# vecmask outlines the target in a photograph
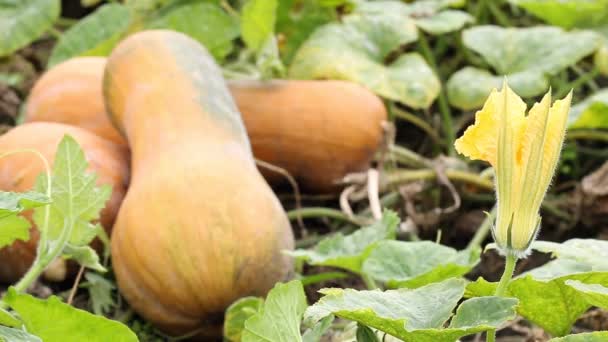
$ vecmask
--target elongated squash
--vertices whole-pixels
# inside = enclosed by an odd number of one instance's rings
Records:
[[[25,124],[16,127],[0,137],[0,154],[21,149],[31,149],[39,151],[49,162],[53,162],[57,146],[65,134],[69,134],[80,144],[89,163],[89,170],[95,172],[98,176],[98,184],[108,184],[112,186],[112,196],[101,213],[100,222],[109,234],[121,203],[125,194],[129,176],[127,152],[123,146],[119,146],[80,128],[63,124],[38,122]],[[37,176],[44,171],[44,166],[35,155],[28,153],[18,153],[0,159],[0,190],[21,192],[31,190],[34,186]],[[11,245],[0,250],[0,282],[14,283],[25,273],[32,263],[35,256],[38,237],[37,229],[31,229],[31,238],[28,242],[17,241]]]
[[[349,173],[363,170],[368,167],[370,162],[381,142],[383,134],[382,123],[387,117],[385,108],[381,100],[371,92],[363,87],[354,83],[342,81],[288,81],[277,80],[268,82],[234,81],[228,84],[242,114],[256,158],[286,169],[297,179],[304,189],[315,192],[331,192],[338,188],[336,183]],[[276,173],[262,171],[268,180],[275,184],[282,180]]]
[[[217,334],[225,308],[237,298],[248,295],[264,295],[276,282],[284,280],[291,271],[291,260],[281,252],[293,248],[293,237],[288,220],[281,205],[256,168],[247,136],[238,111],[223,80],[220,70],[206,50],[195,41],[182,34],[170,31],[154,30],[134,34],[119,44],[109,57],[104,79],[104,93],[108,110],[113,122],[127,136],[132,152],[132,180],[115,225],[112,237],[113,265],[120,291],[137,312],[169,334],[181,334],[204,326],[208,335]]]
[[[355,83],[342,81],[322,81],[274,80],[269,82],[249,81],[229,81],[229,88],[243,117],[255,157],[287,170],[309,192],[331,192],[338,189],[336,183],[348,173],[362,170],[367,167],[382,139],[382,121],[387,119],[386,110],[381,100],[369,90]],[[116,142],[125,143],[124,139],[114,128],[105,114],[100,88],[106,59],[99,57],[81,57],[67,61],[48,71],[37,83],[30,96],[25,117],[25,121],[51,121],[62,122],[82,127]],[[269,182],[275,185],[285,181],[284,177],[263,168],[262,173]]]
[[[122,145],[126,144],[125,140],[107,119],[102,93],[102,78],[107,58],[99,57],[79,57],[68,60],[53,67],[46,72],[38,79],[29,95],[24,116],[24,122],[56,122],[68,124],[80,127],[90,131],[101,137]]]

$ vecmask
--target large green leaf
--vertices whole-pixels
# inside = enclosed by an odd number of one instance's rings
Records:
[[[567,280],[576,280],[590,284],[608,285],[608,272],[589,272],[569,273],[577,270],[573,265],[577,262],[570,260],[563,260],[559,259],[551,262],[546,266],[542,266],[540,271],[524,274],[512,280],[508,286],[506,295],[519,299],[518,314],[538,325],[555,336],[563,336],[569,333],[574,322],[591,306],[583,295],[576,289],[566,284]],[[490,283],[481,278],[467,286],[467,296],[485,296],[492,295],[495,291],[497,283]],[[541,270],[546,267],[550,269]]]
[[[0,325],[0,341],[3,342],[42,342],[42,340],[36,336],[30,334],[22,330],[18,329],[5,327]]]
[[[278,0],[248,0],[243,7],[241,13],[241,32],[242,38],[248,47],[255,51],[259,51],[262,47],[269,37],[273,35],[276,21],[276,15],[278,4]]]
[[[20,327],[22,324],[20,320],[18,319],[11,313],[2,308],[0,308],[0,325],[2,325],[10,327]]]
[[[446,86],[449,100],[452,105],[463,110],[470,110],[478,108],[482,106],[492,89],[500,89],[504,81],[504,77],[500,76],[496,76],[485,70],[479,69],[472,67],[465,67],[452,75],[448,81]],[[510,87],[519,95],[525,97],[533,97],[544,93],[549,88],[549,83],[546,77],[542,73],[534,71],[525,71],[517,73],[508,76],[508,82]]]
[[[242,342],[301,342],[300,325],[303,314],[307,307],[306,298],[302,284],[296,280],[285,284],[278,283],[269,293],[265,301],[262,309],[245,321],[245,329],[242,334]]]
[[[524,28],[504,28],[496,26],[487,25],[474,27],[463,31],[463,42],[466,47],[481,55],[496,72],[502,75],[506,75],[531,70],[537,71],[552,75],[575,63],[579,60],[595,51],[599,46],[602,37],[592,31],[580,31],[566,32],[559,28],[543,26]]]
[[[51,179],[52,188],[51,203],[48,207],[34,209],[33,217],[38,228],[44,227],[46,209],[50,209],[49,221],[47,234],[49,243],[53,244],[61,240],[63,234],[69,234],[67,240],[70,248],[66,251],[69,256],[88,266],[92,266],[99,270],[104,270],[100,264],[91,265],[94,251],[87,246],[98,233],[99,226],[90,222],[99,219],[100,210],[105,206],[111,192],[110,185],[96,186],[97,175],[87,172],[88,163],[83,152],[77,142],[71,136],[66,135],[59,144],[55,157]],[[43,192],[46,187],[47,181],[44,174],[38,180],[36,187],[37,191]]]
[[[462,276],[470,271],[479,261],[479,250],[471,252],[467,250],[460,252],[448,247],[428,241],[411,242],[395,241],[381,241],[366,260],[363,265],[363,272],[375,279],[384,282],[391,288],[402,287],[415,288],[435,282],[439,282],[449,278]]]
[[[14,1],[0,1],[0,56],[6,56],[27,45],[41,36],[46,31],[51,28],[58,17],[60,13],[61,4],[60,0],[18,0]]]
[[[382,220],[377,222],[370,226],[362,228],[351,234],[346,236],[340,233],[331,236],[322,240],[311,250],[304,250],[300,249],[293,251],[287,253],[297,258],[304,260],[313,265],[324,266],[331,266],[345,269],[357,273],[361,273],[362,264],[379,242],[388,239],[394,239],[396,228],[399,223],[399,217],[393,212],[389,211],[385,211]]]
[[[16,216],[23,211],[42,206],[50,203],[50,199],[44,194],[32,191],[23,193],[5,192],[0,192],[0,248],[11,244],[18,239],[24,241],[29,240],[29,230],[31,226],[30,222],[21,216]]]
[[[406,5],[395,1],[360,2],[354,12],[344,17],[341,23],[331,23],[318,28],[300,48],[293,59],[289,72],[290,78],[303,79],[340,79],[353,81],[365,86],[379,95],[408,105],[415,108],[427,108],[439,94],[440,84],[435,74],[420,56],[412,53],[399,56],[392,63],[386,64],[385,59],[400,47],[417,39],[417,28],[414,20],[409,17],[409,10]]]
[[[561,243],[557,243],[548,241],[535,241],[531,244],[531,248],[538,251],[546,253],[552,253],[556,258],[571,260],[587,265],[589,270],[598,271],[608,271],[608,241],[593,239],[582,239],[574,238]]]
[[[424,31],[435,35],[439,35],[459,30],[469,23],[473,23],[474,19],[471,15],[465,12],[456,10],[445,10],[430,16],[416,19],[416,25]]]
[[[52,296],[48,299],[42,300],[26,294],[19,294],[11,287],[5,298],[6,303],[14,309],[23,320],[28,332],[37,336],[46,342],[79,342],[84,341],[97,342],[105,342],[109,341],[122,342],[138,341],[137,336],[126,326],[119,322],[110,320],[73,307],[62,302],[58,297]]]
[[[242,333],[245,327],[245,322],[251,317],[261,311],[264,303],[264,299],[257,297],[244,297],[234,302],[226,309],[223,330],[223,335],[228,341],[235,342],[240,342]]]
[[[541,19],[553,25],[568,28],[594,26],[606,20],[608,16],[608,1],[604,0],[587,0],[583,1],[577,0],[509,0],[514,3]]]
[[[129,9],[125,6],[120,4],[106,4],[71,27],[62,35],[55,46],[49,59],[48,65],[51,66],[73,57],[81,55],[98,56],[103,56],[108,55],[114,46],[125,34],[131,22],[131,17]]]
[[[174,30],[186,34],[200,42],[217,60],[221,61],[233,50],[233,40],[239,36],[239,25],[238,20],[224,11],[219,5],[211,3],[187,2],[185,4],[172,6],[168,7],[161,13],[157,19],[148,24],[148,28],[161,28]]]
[[[452,105],[466,110],[480,107],[489,93],[502,81],[503,76],[507,76],[509,82],[518,93],[524,97],[536,96],[547,90],[548,84],[546,77],[553,75],[574,64],[584,57],[592,53],[600,46],[602,39],[600,35],[591,31],[580,31],[566,32],[559,28],[543,26],[526,28],[505,28],[488,25],[470,28],[463,32],[463,42],[466,47],[481,55],[488,64],[493,68],[497,75],[468,67],[454,74],[448,82],[448,96]]]
[[[598,331],[600,332],[583,333],[575,334],[557,338],[554,338],[548,341],[550,342],[604,342],[608,340],[608,332],[604,331]]]
[[[569,116],[569,127],[574,129],[578,128],[595,129],[608,128],[608,88],[604,88],[596,92],[571,108]]]
[[[577,290],[587,301],[591,305],[605,309],[608,309],[608,288],[597,284],[588,284],[575,280],[567,280],[565,284]]]
[[[440,283],[431,284],[414,290],[405,289],[381,291],[358,291],[351,289],[325,289],[321,291],[325,296],[306,310],[305,321],[317,321],[331,314],[361,323],[406,341],[429,342],[452,342],[463,336],[492,329],[514,317],[514,306],[518,300],[507,298],[490,297],[479,300],[464,302],[458,310],[452,324],[447,328],[443,328],[463,294],[465,283],[460,279],[450,279]]]

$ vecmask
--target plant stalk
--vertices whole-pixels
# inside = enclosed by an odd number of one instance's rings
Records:
[[[516,256],[510,253],[506,257],[505,269],[501,277],[495,292],[495,296],[500,297],[504,296],[506,292],[508,286],[513,276],[517,260]],[[496,330],[492,330],[487,332],[486,342],[494,342],[495,338]]]

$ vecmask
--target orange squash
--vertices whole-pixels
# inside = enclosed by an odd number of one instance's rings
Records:
[[[336,183],[348,173],[362,170],[367,167],[382,139],[382,121],[387,120],[387,113],[381,100],[366,88],[354,83],[342,81],[322,81],[274,80],[269,82],[249,81],[228,81],[229,88],[243,117],[255,157],[287,170],[309,192],[331,192],[337,189]],[[35,86],[30,96],[25,117],[25,121],[55,121],[79,126],[118,143],[125,143],[124,139],[112,125],[106,115],[100,90],[106,59],[99,57],[78,57],[60,64],[46,72]],[[276,173],[263,169],[262,173],[270,183],[276,185],[286,180]]]
[[[255,157],[285,169],[306,189],[313,192],[331,192],[338,189],[337,182],[349,173],[366,169],[379,146],[383,135],[382,122],[387,119],[387,114],[383,103],[376,95],[358,84],[342,81],[317,81],[276,80],[268,82],[234,81],[229,83],[230,89],[243,116]],[[283,179],[276,174],[262,170],[263,174],[271,183],[276,184]]]
[[[65,134],[71,135],[80,145],[89,163],[89,170],[96,173],[98,177],[97,184],[108,184],[112,186],[112,195],[101,213],[100,222],[109,234],[126,190],[129,175],[127,151],[122,147],[99,137],[81,128],[57,123],[48,123],[39,122],[25,124],[16,127],[0,137],[0,154],[21,149],[33,149],[38,151],[52,164],[57,146]],[[21,192],[31,190],[34,186],[37,176],[44,171],[44,167],[37,157],[29,153],[17,153],[0,159],[0,190]],[[32,227],[30,240],[26,242],[22,241],[16,241],[11,245],[0,250],[0,282],[14,283],[25,273],[34,260],[38,238],[38,231]],[[28,212],[27,217],[32,214]]]
[[[119,44],[109,57],[104,79],[104,94],[111,119],[128,139],[132,153],[132,173],[131,184],[119,213],[112,236],[113,265],[120,291],[134,310],[169,334],[182,334],[204,326],[208,335],[218,334],[224,309],[237,298],[249,295],[263,295],[277,282],[285,279],[292,268],[292,261],[281,252],[293,248],[293,237],[288,219],[280,203],[257,169],[240,115],[225,84],[220,70],[206,50],[195,41],[182,34],[170,31],[154,30],[134,34]]]
[[[24,122],[58,122],[80,127],[90,131],[106,139],[122,145],[126,144],[125,140],[107,119],[102,93],[102,78],[107,58],[99,57],[78,57],[66,61],[57,65],[45,72],[35,84],[30,93],[24,114]]]

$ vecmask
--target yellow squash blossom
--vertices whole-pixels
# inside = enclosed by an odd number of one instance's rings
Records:
[[[525,256],[539,229],[541,219],[539,213],[541,203],[550,184],[558,161],[565,134],[567,119],[571,101],[571,92],[566,98],[556,101],[551,107],[551,93],[547,93],[540,102],[535,104],[526,116],[526,105],[519,96],[510,89],[505,82],[501,91],[493,90],[482,109],[476,113],[475,121],[455,143],[456,151],[472,159],[488,161],[493,167],[496,175],[496,187],[498,208],[496,222],[493,228],[493,236],[498,246],[503,253],[521,257]]]

